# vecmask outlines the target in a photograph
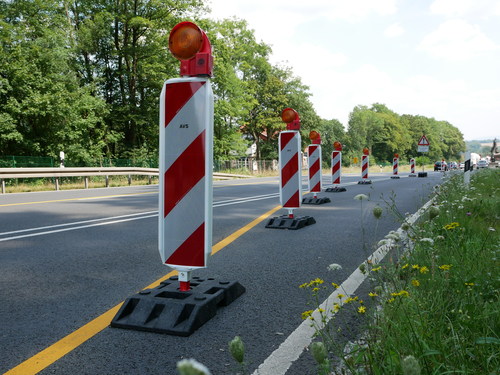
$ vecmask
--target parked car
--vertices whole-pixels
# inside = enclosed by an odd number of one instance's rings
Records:
[[[461,162],[459,166],[460,169],[464,169],[465,167],[465,163],[463,162]]]
[[[440,171],[442,170],[441,167],[442,162],[440,161],[436,161],[434,165],[434,171]],[[447,164],[445,160],[443,163],[444,163],[444,170],[447,171],[449,169]]]
[[[454,161],[452,161],[451,163],[450,161],[449,168],[452,169],[458,169],[458,163]]]
[[[477,166],[478,170],[480,168],[486,168],[488,167],[488,163],[487,160],[483,159],[482,159],[477,162]]]

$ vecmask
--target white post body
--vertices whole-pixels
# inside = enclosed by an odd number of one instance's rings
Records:
[[[471,151],[470,153],[469,151],[465,153],[464,172],[464,184],[468,187],[470,183],[471,165]]]
[[[297,208],[301,207],[302,199],[302,190],[301,169],[302,165],[301,156],[301,139],[299,131],[282,131],[279,135],[279,156],[280,178],[280,203],[285,208]]]
[[[321,166],[322,154],[321,145],[317,144],[313,144],[308,146],[308,173],[309,191],[314,193],[321,192],[322,188],[322,170]]]
[[[369,156],[367,155],[362,155],[362,179],[368,179],[369,163]]]
[[[342,152],[340,151],[334,151],[332,152],[331,161],[332,183],[333,184],[340,184],[341,182],[341,176]]]
[[[169,79],[163,87],[160,99],[160,150],[159,173],[159,251],[163,263],[181,272],[187,272],[194,269],[206,267],[207,257],[211,254],[212,240],[212,198],[213,184],[212,180],[213,156],[213,92],[208,78],[190,77]]]

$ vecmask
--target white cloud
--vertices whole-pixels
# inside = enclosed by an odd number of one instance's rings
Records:
[[[424,37],[418,48],[426,52],[435,57],[453,60],[465,60],[470,58],[480,56],[483,52],[493,51],[499,48],[495,43],[482,33],[478,26],[469,24],[465,21],[458,19],[452,19],[444,22],[434,31]]]
[[[492,14],[498,15],[499,5],[497,1],[493,0],[435,0],[430,7],[431,14],[443,15],[447,17],[464,17],[477,16],[486,17]]]
[[[385,36],[390,37],[390,38],[399,36],[403,34],[405,30],[404,29],[399,23],[395,23],[397,24],[394,24],[385,29],[384,34]]]

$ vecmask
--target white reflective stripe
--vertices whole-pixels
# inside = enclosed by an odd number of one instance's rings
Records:
[[[167,171],[170,167],[194,140],[206,129],[206,121],[207,105],[206,100],[208,84],[203,84],[194,94],[172,119],[166,128],[164,126],[161,138],[165,140],[164,157],[164,167]],[[185,83],[194,82],[190,80]],[[168,87],[169,81],[166,84]]]
[[[280,133],[279,140],[279,145],[280,155],[279,153],[280,161],[280,168],[282,168],[298,153],[300,156],[300,143],[298,135],[299,133],[295,131],[284,131]],[[282,133],[294,133],[292,137],[282,150]]]
[[[205,178],[202,178],[183,198],[170,212],[167,216],[160,221],[163,227],[163,234],[162,238],[163,242],[160,246],[160,251],[163,264],[205,220],[205,196],[204,192],[205,188]]]

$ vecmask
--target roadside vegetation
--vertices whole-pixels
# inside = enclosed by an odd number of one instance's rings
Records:
[[[311,344],[311,351],[318,364],[318,374],[401,374],[405,375],[432,374],[497,374],[500,367],[500,278],[498,273],[500,252],[499,224],[500,214],[500,171],[490,169],[474,173],[469,188],[463,184],[463,174],[456,174],[435,190],[435,200],[422,219],[413,225],[408,224],[401,214],[403,235],[391,232],[383,242],[390,241],[393,253],[388,259],[379,264],[364,263],[360,269],[369,279],[370,289],[366,303],[359,296],[343,295],[331,308],[333,313],[348,309],[368,324],[361,337],[347,345],[340,345],[335,319],[327,322],[327,311],[320,311],[321,320],[314,320],[311,310],[304,312],[303,319],[309,320],[316,329],[319,340]],[[310,290],[312,296],[327,283],[317,279],[300,286]],[[378,210],[373,215],[380,215],[382,211]],[[398,253],[403,254],[393,262]],[[333,282],[333,288],[339,287]]]

